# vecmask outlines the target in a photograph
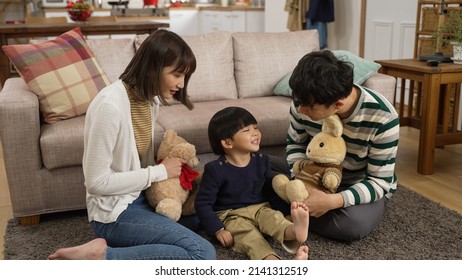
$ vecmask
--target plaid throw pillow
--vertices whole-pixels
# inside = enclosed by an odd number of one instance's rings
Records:
[[[78,27],[57,37],[56,39],[35,44],[9,45],[1,46],[31,90],[38,96],[40,107],[45,122],[51,123],[85,114],[90,103],[99,91],[110,83],[106,75],[98,64],[93,53],[86,43]]]

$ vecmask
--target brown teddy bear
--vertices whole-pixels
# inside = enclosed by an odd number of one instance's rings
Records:
[[[342,137],[343,130],[343,126],[341,121],[337,115],[333,115],[323,120],[322,131],[314,136],[307,147],[306,151],[307,159],[296,161],[293,166],[294,180],[289,180],[285,175],[279,174],[274,177],[272,182],[273,188],[278,195],[288,203],[295,201],[304,201],[309,195],[308,188],[304,185],[309,185],[319,189],[327,193],[335,193],[342,180],[342,163],[346,155],[346,144]]]
[[[152,183],[150,187],[146,189],[146,194],[149,204],[154,208],[156,212],[170,218],[176,222],[182,214],[187,215],[194,213],[194,197],[188,198],[190,193],[195,187],[200,174],[192,168],[199,166],[199,160],[196,155],[196,151],[195,146],[189,143],[172,130],[167,130],[164,134],[162,142],[160,144],[157,154],[157,158],[158,164],[167,157],[178,157],[183,159],[187,162],[182,168],[181,174],[179,178],[171,178],[161,181]],[[187,204],[183,204],[188,200]]]

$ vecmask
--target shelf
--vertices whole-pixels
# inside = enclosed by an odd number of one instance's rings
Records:
[[[442,1],[444,0],[419,0],[417,8],[416,31],[414,49],[414,58],[417,58],[421,55],[431,55],[440,50],[446,56],[452,56],[452,48],[449,44],[441,43],[441,46],[438,50],[437,46],[439,42],[436,42],[435,31],[443,24],[447,14],[462,10],[462,0]],[[451,33],[444,33],[443,37],[450,37]],[[444,13],[440,13],[443,9]]]
[[[420,0],[419,2],[423,4],[432,4],[436,5],[438,4],[442,4],[443,1],[441,0]],[[462,4],[462,0],[450,0],[448,1],[444,1],[445,4]]]

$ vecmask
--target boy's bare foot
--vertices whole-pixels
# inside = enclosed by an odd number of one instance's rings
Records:
[[[304,242],[306,241],[308,236],[309,216],[309,208],[302,202],[292,202],[291,207],[291,214],[293,221],[296,240],[300,242]]]
[[[309,250],[308,246],[304,245],[302,245],[297,251],[293,259],[296,260],[307,260],[308,258],[308,254]]]
[[[262,260],[280,260],[280,258],[275,255],[271,254],[267,256]]]
[[[107,244],[105,240],[101,238],[98,238],[86,243],[78,246],[58,249],[55,253],[51,254],[48,258],[50,260],[100,260],[104,259],[105,253],[107,246]]]

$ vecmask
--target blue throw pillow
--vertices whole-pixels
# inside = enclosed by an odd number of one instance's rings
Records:
[[[274,91],[273,91],[275,95],[291,97],[292,91],[289,85],[289,80],[292,74],[292,71],[291,71],[285,75],[278,83],[274,89]]]

